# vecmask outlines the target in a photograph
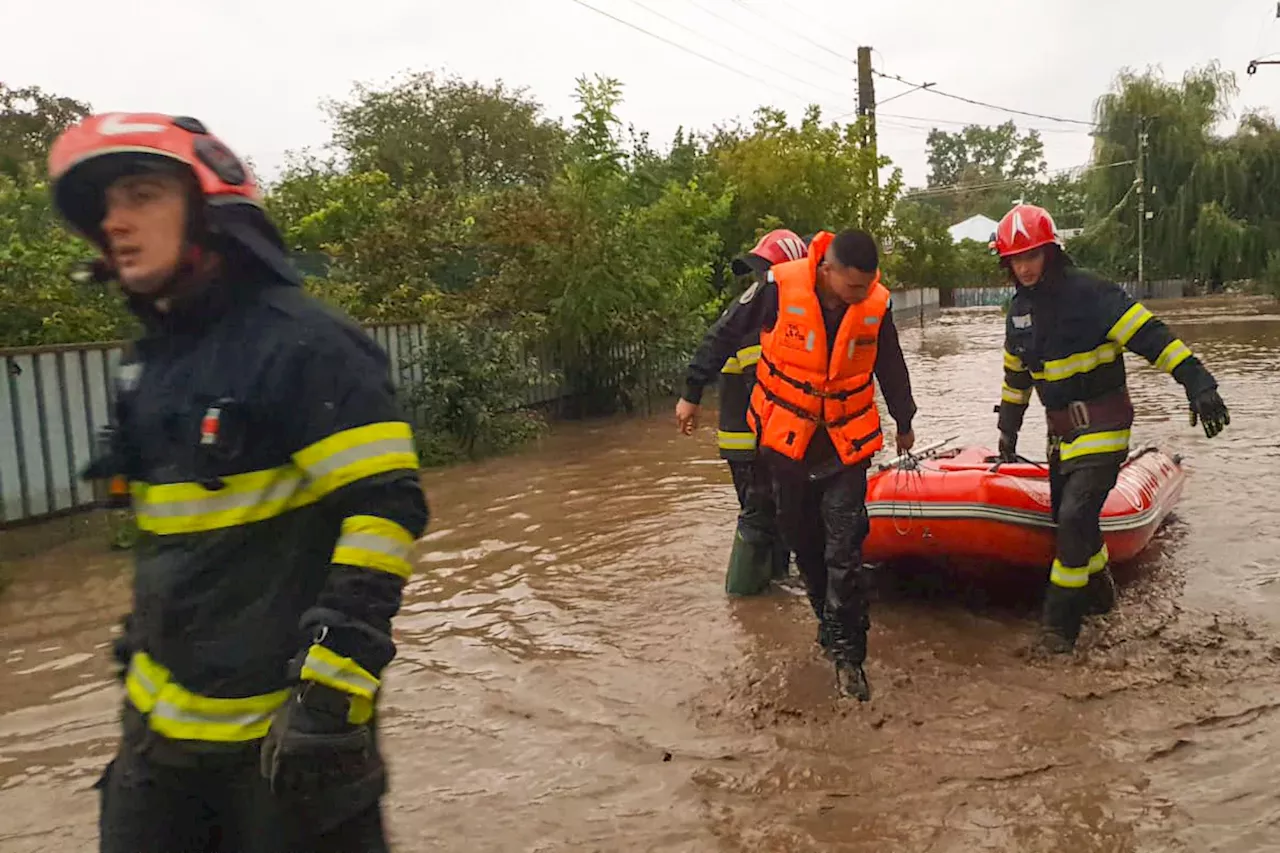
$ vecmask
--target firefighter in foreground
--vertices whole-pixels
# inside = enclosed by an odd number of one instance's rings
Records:
[[[1017,438],[1034,387],[1047,411],[1052,509],[1057,526],[1057,553],[1051,568],[1043,610],[1041,644],[1044,651],[1066,654],[1074,648],[1085,614],[1104,614],[1114,607],[1116,592],[1099,523],[1103,504],[1127,456],[1134,411],[1127,391],[1123,352],[1127,348],[1171,375],[1185,390],[1190,406],[1190,425],[1201,424],[1207,437],[1215,436],[1231,421],[1214,379],[1188,347],[1154,315],[1115,284],[1077,269],[1064,251],[1050,214],[1040,207],[1019,204],[1002,217],[995,236],[995,248],[1016,287],[1006,323],[1003,388],[998,411],[999,450],[1002,460],[1016,459]]]
[[[879,282],[877,249],[873,239],[863,231],[848,230],[836,235],[823,231],[814,236],[805,258],[773,266],[766,283],[749,289],[731,308],[713,338],[712,358],[727,358],[747,334],[759,331],[762,349],[750,405],[749,421],[773,480],[779,526],[804,578],[809,599],[818,621],[818,641],[833,657],[839,690],[864,702],[871,696],[864,668],[869,620],[867,579],[861,565],[861,546],[869,530],[865,501],[869,460],[885,444],[873,390],[877,379],[897,429],[896,445],[901,452],[913,445],[912,420],[916,412],[907,369],[892,319],[889,291]],[[686,394],[676,409],[682,428],[692,420],[705,378],[689,375]]]
[[[692,434],[703,388],[719,372],[720,386],[718,443],[720,455],[728,463],[740,507],[725,584],[728,594],[751,595],[765,591],[771,580],[784,580],[788,574],[791,552],[777,534],[772,486],[766,467],[757,461],[757,440],[748,423],[747,414],[761,348],[759,329],[751,329],[738,341],[736,352],[726,358],[716,350],[717,335],[731,313],[731,307],[713,325],[688,366],[689,389],[684,400],[694,406],[693,414],[680,420],[684,434]],[[805,243],[793,231],[778,229],[765,234],[751,251],[733,261],[732,270],[737,275],[754,275],[751,293],[765,281],[771,265],[805,257]]]
[[[396,406],[385,356],[357,325],[306,296],[246,167],[196,119],[155,114],[109,114],[89,117],[58,137],[49,156],[52,195],[59,214],[101,250],[95,277],[118,282],[145,330],[119,365],[111,455],[95,461],[89,476],[125,475],[130,481],[139,530],[131,612],[115,648],[125,686],[122,745],[101,779],[100,849],[108,853],[195,853],[199,851],[385,851],[380,803],[387,782],[374,731],[381,674],[395,652],[390,630],[410,568],[409,551],[429,519],[410,427]]]

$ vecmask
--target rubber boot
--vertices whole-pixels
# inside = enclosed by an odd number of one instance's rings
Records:
[[[740,531],[735,530],[734,540],[725,579],[725,592],[732,596],[750,596],[759,594],[768,589],[773,569],[773,554],[771,545],[754,544],[744,539]]]
[[[861,702],[869,701],[871,697],[869,682],[862,664],[865,654],[857,654],[848,639],[837,628],[831,650],[831,658],[835,666],[837,687],[843,695],[855,698]]]
[[[848,664],[837,660],[836,669],[837,685],[842,694],[856,699],[861,702],[868,702],[871,698],[871,692],[868,680],[863,666]]]
[[[775,540],[772,550],[772,580],[777,581],[785,580],[790,577],[791,552],[781,540]]]
[[[843,695],[855,698],[861,702],[869,701],[871,697],[870,687],[863,665],[866,654],[866,631],[864,630],[851,637],[847,632],[847,626],[842,625],[834,613],[829,612],[825,621],[831,628],[831,656],[836,672],[837,689]]]
[[[1092,616],[1103,615],[1111,612],[1117,601],[1117,588],[1112,574],[1108,566],[1100,571],[1092,575],[1086,588],[1087,607],[1086,614]]]
[[[1047,588],[1044,601],[1041,626],[1040,645],[1043,650],[1052,654],[1065,654],[1073,651],[1080,631],[1087,602],[1086,588],[1064,588],[1051,583]]]

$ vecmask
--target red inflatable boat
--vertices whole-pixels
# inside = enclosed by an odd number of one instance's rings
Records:
[[[1050,566],[1055,552],[1047,465],[1031,462],[997,463],[993,452],[979,445],[934,452],[944,441],[920,456],[896,460],[869,476],[867,502],[871,530],[864,544],[864,560],[873,563],[915,558],[964,563],[994,563],[1041,568]],[[1124,563],[1143,551],[1180,497],[1185,477],[1180,457],[1168,455],[1153,446],[1132,451],[1104,505],[1100,523],[1112,563]]]

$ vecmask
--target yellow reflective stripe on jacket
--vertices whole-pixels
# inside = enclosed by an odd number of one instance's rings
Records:
[[[1171,374],[1175,368],[1192,355],[1190,348],[1179,339],[1175,339],[1165,347],[1155,361],[1155,366]]]
[[[158,535],[184,534],[232,527],[269,519],[292,509],[314,502],[319,497],[307,492],[304,474],[291,464],[282,467],[222,477],[224,487],[214,492],[197,483],[150,484],[136,481],[131,484],[137,523],[141,530]]]
[[[1127,452],[1131,434],[1131,429],[1104,431],[1085,434],[1071,441],[1063,441],[1059,447],[1060,458],[1063,462],[1088,455]]]
[[[1108,559],[1107,549],[1105,543],[1100,550],[1092,556],[1084,567],[1066,567],[1058,558],[1053,561],[1050,577],[1050,582],[1057,586],[1067,588],[1081,588],[1087,586],[1092,575],[1101,571],[1106,567]]]
[[[1002,383],[1001,396],[1002,401],[1016,405],[1025,405],[1029,404],[1032,394],[1032,389],[1018,389],[1013,387],[1007,383]]]
[[[409,532],[395,522],[375,516],[357,515],[348,517],[342,522],[341,534],[336,544],[332,559],[333,563],[386,572],[407,579],[413,573],[408,558],[415,539]]]
[[[741,374],[746,368],[755,366],[759,361],[762,350],[760,344],[740,349],[734,356],[729,357],[722,368],[720,373],[731,374]]]
[[[406,422],[382,422],[345,430],[329,436],[293,454],[294,463],[312,479],[307,488],[322,497],[352,482],[386,472],[405,469],[417,471],[420,467],[413,440],[412,429]]]
[[[254,696],[233,698],[206,697],[189,691],[173,680],[168,670],[153,660],[144,651],[133,654],[126,678],[126,693],[132,705],[147,717],[149,727],[158,734],[171,739],[235,743],[256,740],[265,736],[270,727],[272,716],[288,697],[289,689]]]
[[[1023,372],[1027,369],[1020,358],[1005,350],[1003,353],[1003,364],[1006,369],[1016,372]]]
[[[1154,315],[1140,303],[1134,303],[1107,332],[1107,338],[1125,347],[1132,338]]]
[[[355,428],[334,434],[294,454],[294,464],[222,477],[223,488],[214,491],[198,483],[151,484],[143,482],[131,483],[138,526],[143,531],[159,535],[187,534],[227,528],[263,521],[317,502],[336,489],[360,479],[393,470],[419,470],[410,426],[403,422],[386,422]]]
[[[1064,358],[1045,361],[1043,372],[1031,372],[1034,379],[1052,382],[1064,380],[1076,375],[1089,372],[1104,364],[1114,362],[1122,354],[1119,346],[1111,342],[1106,342],[1089,352],[1073,354]]]
[[[741,432],[718,430],[717,435],[719,449],[727,450],[756,450],[757,443],[755,434],[749,431]]]

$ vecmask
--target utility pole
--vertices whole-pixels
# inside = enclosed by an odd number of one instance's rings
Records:
[[[868,46],[860,46],[857,51],[858,81],[858,116],[869,119],[864,123],[863,138],[863,147],[871,152],[870,185],[878,191],[878,168],[876,164],[878,160],[876,132],[875,105],[875,97],[871,55],[872,48]]]
[[[1145,222],[1147,217],[1146,206],[1145,169],[1146,153],[1148,142],[1147,121],[1145,116],[1140,118],[1139,142],[1137,156],[1137,173],[1135,185],[1138,193],[1138,249],[1137,298],[1145,298],[1144,277],[1144,248]]]

